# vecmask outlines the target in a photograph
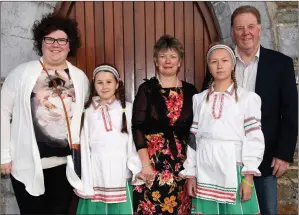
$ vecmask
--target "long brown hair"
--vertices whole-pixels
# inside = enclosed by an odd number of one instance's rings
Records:
[[[126,104],[125,89],[124,84],[122,80],[118,80],[114,75],[115,80],[117,81],[119,85],[118,88],[115,93],[116,98],[119,100],[123,109],[122,116],[122,125],[121,132],[124,133],[128,133],[127,125],[127,121],[125,112],[126,108]],[[92,102],[92,98],[95,96],[99,96],[98,95],[95,88],[95,77],[94,77],[90,86],[90,92],[89,97],[87,101],[84,106],[84,110],[85,110],[90,106]],[[82,115],[81,122],[81,129],[83,126],[83,124],[85,116],[85,111],[84,112]],[[108,65],[114,68],[116,68],[110,65]],[[108,72],[110,71],[105,71]],[[107,65],[106,63],[105,65]],[[100,64],[99,66],[101,66]]]

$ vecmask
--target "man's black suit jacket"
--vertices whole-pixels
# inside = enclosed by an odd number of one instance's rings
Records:
[[[295,78],[294,67],[293,62],[291,58],[279,52],[264,48],[261,46],[256,80],[255,91],[261,98],[262,104],[261,111],[262,115],[261,119],[262,129],[265,139],[265,151],[262,163],[259,168],[263,176],[266,176],[272,174],[271,162],[273,157],[275,157],[285,161],[292,162],[298,134],[298,96]],[[207,71],[202,90],[207,89],[211,74]]]

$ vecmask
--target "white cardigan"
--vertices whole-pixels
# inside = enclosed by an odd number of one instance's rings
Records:
[[[34,196],[42,195],[45,191],[43,171],[39,152],[35,136],[31,111],[30,96],[38,78],[43,70],[39,61],[31,61],[20,65],[11,71],[3,84],[1,92],[1,164],[12,162],[12,168],[11,175],[24,184],[28,193]],[[79,144],[79,135],[82,111],[84,108],[84,101],[88,95],[89,85],[88,79],[84,72],[74,66],[70,62],[66,62],[75,88],[76,105],[70,127],[73,141],[73,144]],[[67,177],[71,185],[75,184],[80,180],[75,173],[72,157],[67,155]],[[10,123],[11,118],[12,122]]]

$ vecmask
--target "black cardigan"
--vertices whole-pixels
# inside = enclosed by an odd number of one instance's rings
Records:
[[[193,95],[197,93],[196,88],[192,85],[186,82],[182,81],[183,99],[183,105],[181,114],[173,126],[170,125],[169,120],[167,116],[167,108],[164,100],[160,92],[160,87],[156,78],[152,78],[149,80],[145,80],[144,84],[141,84],[136,95],[133,106],[132,125],[133,138],[137,149],[147,148],[145,137],[148,134],[163,133],[165,138],[170,141],[170,148],[174,156],[177,154],[177,151],[174,139],[174,133],[180,141],[184,141],[186,143],[189,133],[190,128],[192,124],[193,119],[192,100]]]

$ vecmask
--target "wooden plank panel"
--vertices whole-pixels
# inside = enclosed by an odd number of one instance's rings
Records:
[[[153,56],[153,51],[155,43],[155,25],[154,27],[155,22],[154,17],[153,15],[155,11],[154,2],[145,2],[145,21],[146,23],[145,28],[146,34],[145,32],[146,40],[146,77],[149,78],[155,76],[155,68]]]
[[[124,2],[123,5],[123,13],[124,25],[126,28],[124,32],[124,59],[125,63],[124,67],[125,73],[125,79],[126,99],[130,102],[134,101],[135,94],[135,90],[138,86],[135,89],[134,80],[135,63],[134,58],[134,27],[133,6],[133,2]]]
[[[205,24],[204,26],[204,33],[203,31],[204,35],[203,33],[204,37],[203,41],[204,45],[204,54],[206,55],[207,52],[209,48],[209,46],[211,42],[209,37],[208,30]],[[207,72],[207,68],[205,65],[205,73]]]
[[[95,34],[94,27],[95,29],[94,16],[94,2],[90,2],[89,1],[85,2],[85,26],[86,32],[85,30],[86,38],[86,50],[87,72],[86,72],[89,79],[91,80],[92,78],[92,74],[95,67]]]
[[[175,17],[174,15],[175,31],[175,37],[180,41],[184,48],[185,39],[184,34],[184,3],[182,2],[175,2],[174,5]],[[178,78],[181,80],[185,80],[185,65],[184,67],[185,61],[185,56],[182,60],[182,61],[179,74],[178,73]]]
[[[168,1],[166,2],[165,3],[165,33],[170,35],[174,36],[174,27],[175,29],[174,22],[174,2]]]
[[[76,2],[76,6],[75,7],[76,11],[75,14],[76,20],[78,23],[78,28],[81,34],[81,47],[78,49],[77,54],[77,67],[86,72],[86,54],[85,56],[86,51],[85,26],[85,6],[84,2]]]
[[[76,66],[77,64],[77,60],[76,56],[71,56],[73,57],[68,57],[67,60],[71,63]],[[72,19],[75,19],[75,5],[74,5],[71,10],[68,17]]]
[[[154,75],[153,52],[153,47],[155,43],[160,37],[166,33],[174,35],[184,45],[185,57],[179,74],[179,78],[195,84],[197,88],[200,88],[205,67],[205,54],[211,41],[218,36],[212,16],[206,3],[202,2],[112,2],[97,2],[91,3],[77,2],[73,2],[74,6],[67,9],[66,4],[55,10],[58,14],[75,18],[78,23],[78,27],[81,33],[82,44],[77,53],[77,57],[67,59],[84,71],[90,73],[95,64],[107,63],[114,64],[121,72],[124,71],[123,77],[127,91],[126,94],[129,102],[133,100],[137,88],[146,76],[148,79]],[[191,4],[195,5],[191,9]],[[94,29],[90,26],[94,25]]]
[[[193,2],[184,2],[184,14],[185,30],[184,28],[185,36],[185,52],[186,56],[185,61],[185,81],[192,83],[194,82],[194,41],[193,16]]]
[[[160,2],[155,2],[155,24],[156,30],[155,28],[156,37],[156,41],[163,35],[165,34],[164,23],[164,2],[162,1],[158,1]]]
[[[123,34],[123,29],[124,31],[123,24],[123,2],[114,2],[113,12],[114,16],[114,44],[115,62],[115,66],[118,70],[120,74],[120,76],[124,81],[124,61],[123,46],[124,48],[123,39],[124,41]]]
[[[198,8],[198,9],[203,15],[203,16],[205,23],[206,28],[207,26],[207,31],[210,41],[214,42],[218,40],[220,40],[219,39],[215,23],[213,19],[213,17],[209,8],[206,2],[202,2],[199,1],[195,2],[195,4]]]
[[[146,73],[145,68],[146,70],[145,59],[145,30],[144,26],[145,26],[144,6],[144,2],[134,2],[134,15],[135,41],[135,85],[136,87],[143,83],[143,79],[146,77]]]
[[[114,61],[114,30],[113,11],[113,3],[111,2],[106,1],[102,4],[104,4],[104,29],[105,47],[105,63],[112,64],[113,66],[115,62]]]
[[[95,29],[95,64],[98,65],[103,64],[105,61],[105,51],[104,28],[104,17],[103,6],[103,2],[94,2],[94,9]]]
[[[205,69],[206,62],[205,62],[204,43],[203,45],[204,35],[203,37],[204,29],[204,24],[201,16],[198,11],[198,10],[195,6],[194,9],[194,36],[195,42],[194,40],[195,54],[195,62],[194,66],[195,72],[195,77],[194,83],[197,89],[197,90],[201,90],[202,84],[204,79]]]
[[[54,14],[58,14],[64,17],[68,17],[71,11],[72,10],[75,3],[76,2],[68,1],[63,1],[65,2],[60,2],[56,7],[54,11]]]

